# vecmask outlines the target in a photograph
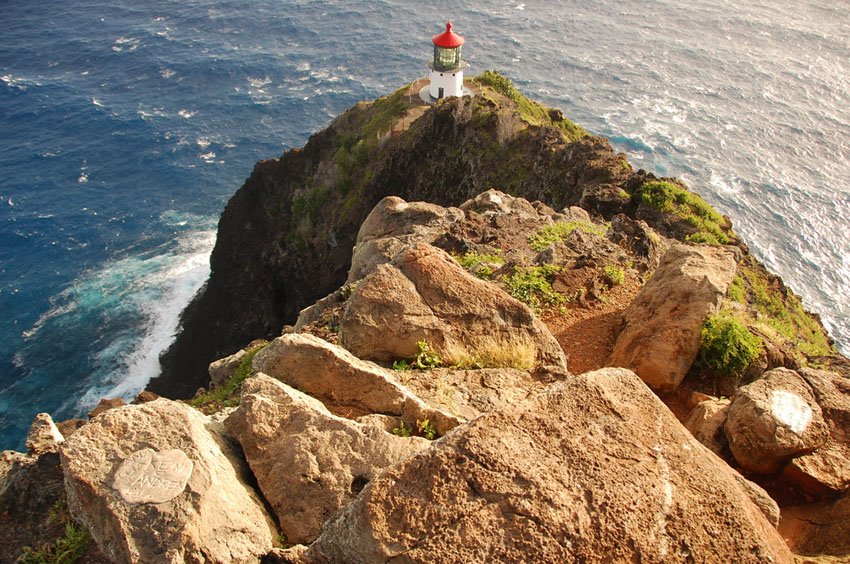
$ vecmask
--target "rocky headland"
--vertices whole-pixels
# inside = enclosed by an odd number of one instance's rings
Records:
[[[374,102],[357,104],[301,148],[260,164],[222,213],[209,281],[183,314],[181,334],[163,358],[163,374],[131,404],[107,399],[86,419],[54,423],[48,414],[38,415],[27,438],[27,452],[0,454],[0,561],[49,562],[617,562],[837,562],[850,560],[850,362],[836,351],[817,317],[805,311],[798,297],[748,253],[730,223],[679,181],[633,170],[626,158],[555,111],[524,98],[505,78],[488,71],[467,84],[476,95],[420,105],[417,82]]]

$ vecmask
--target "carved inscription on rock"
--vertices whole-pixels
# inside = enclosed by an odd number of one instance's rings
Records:
[[[183,451],[174,449],[160,452],[147,448],[134,453],[122,461],[114,477],[113,486],[127,503],[162,503],[173,499],[183,491],[193,471],[193,463]]]

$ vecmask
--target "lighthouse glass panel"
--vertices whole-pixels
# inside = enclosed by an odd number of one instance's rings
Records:
[[[461,57],[461,47],[453,48],[443,48],[435,46],[434,59],[434,68],[437,70],[450,70],[457,67],[460,63]]]

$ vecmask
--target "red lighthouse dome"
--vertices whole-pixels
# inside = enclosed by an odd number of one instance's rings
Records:
[[[435,46],[442,48],[458,48],[464,44],[464,38],[456,33],[452,32],[452,26],[451,22],[447,22],[446,27],[446,31],[440,34],[435,35],[432,37],[432,41]]]

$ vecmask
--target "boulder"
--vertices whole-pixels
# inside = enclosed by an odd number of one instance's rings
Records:
[[[464,218],[464,213],[457,208],[447,208],[427,202],[407,202],[396,196],[386,196],[376,205],[361,225],[352,257],[352,262],[347,283],[355,282],[374,270],[377,265],[389,262],[403,246],[421,242],[431,243],[449,230],[450,226]]]
[[[431,444],[428,440],[417,437],[398,437],[371,425],[365,425],[331,414],[322,403],[266,375],[260,374],[243,382],[240,406],[226,421],[227,428],[240,443],[253,473],[264,496],[276,513],[282,532],[289,543],[310,543],[319,535],[324,522],[357,495],[363,487],[384,469],[406,458]]]
[[[731,451],[735,459],[743,468],[756,473],[767,474],[778,471],[790,458],[808,453],[825,444],[829,437],[827,426],[809,385],[793,370],[778,368],[765,373],[762,378],[738,389],[730,404],[724,430]]]
[[[248,475],[234,448],[222,433],[221,426],[185,404],[164,399],[105,411],[63,443],[61,454],[70,511],[73,517],[86,526],[105,555],[117,562],[254,562],[271,549],[275,531],[257,495],[246,483]]]
[[[396,559],[407,562],[576,562],[645,561],[791,562],[791,553],[730,468],[696,441],[640,380],[629,370],[609,368],[587,373],[552,386],[518,405],[494,410],[453,431],[431,447],[390,468],[366,486],[361,494],[328,523],[304,559],[308,561],[382,562]]]
[[[717,455],[722,457],[726,442],[726,438],[723,431],[728,411],[730,400],[726,399],[710,399],[700,403],[689,413],[684,425],[694,436],[699,441]]]
[[[432,408],[396,380],[394,373],[371,362],[360,360],[344,349],[309,334],[287,334],[274,340],[254,357],[253,364],[254,374],[263,373],[305,393],[319,400],[334,414],[352,419],[365,415],[377,413],[399,417],[412,429],[418,421],[428,419],[441,436],[463,421],[446,411]]]
[[[39,413],[36,416],[28,432],[25,443],[28,452],[33,455],[39,455],[44,453],[57,451],[61,443],[65,440],[62,434],[57,427],[48,413]]]
[[[518,404],[553,381],[561,377],[547,373],[537,376],[525,371],[507,368],[498,369],[478,369],[472,370],[438,369],[427,371],[412,371],[406,374],[405,386],[430,405],[453,414],[465,420],[470,420],[484,413],[500,407]]]
[[[609,361],[609,365],[631,368],[653,389],[667,391],[676,390],[692,364],[700,348],[701,328],[707,316],[717,310],[736,271],[737,252],[732,248],[707,245],[674,244],[663,256],[657,269],[622,315],[622,329],[617,338]]]
[[[846,493],[836,500],[807,505],[784,508],[780,530],[796,554],[812,556],[834,556],[836,560],[823,559],[816,562],[850,562],[850,493]],[[804,563],[810,560],[800,558]]]
[[[400,251],[390,264],[382,264],[360,282],[352,294],[340,320],[339,343],[360,358],[386,363],[417,356],[419,341],[426,340],[449,363],[486,355],[493,351],[509,351],[522,364],[551,365],[566,368],[566,360],[558,343],[546,327],[529,308],[494,285],[474,277],[464,270],[445,252],[426,244],[418,244]]]
[[[209,364],[208,371],[212,387],[219,386],[230,379],[235,373],[243,359],[247,353],[245,349],[242,349],[231,355],[213,362]]]
[[[827,443],[813,452],[793,459],[784,470],[785,476],[802,487],[806,492],[817,497],[830,496],[850,488],[850,379],[836,373],[808,368],[802,368],[797,372],[810,386],[829,429],[830,437]]]

